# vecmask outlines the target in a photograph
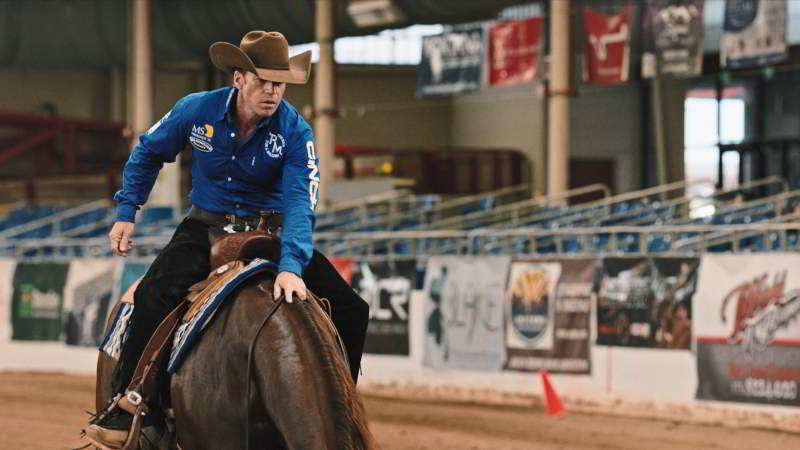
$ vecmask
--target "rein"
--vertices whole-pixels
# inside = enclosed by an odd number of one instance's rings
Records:
[[[246,381],[247,386],[245,403],[246,407],[245,436],[245,449],[250,450],[250,437],[249,430],[250,414],[251,410],[250,406],[251,382],[250,377],[252,373],[252,359],[256,342],[259,335],[270,319],[284,302],[286,297],[282,294],[278,299],[275,299],[273,306],[262,322],[252,340],[249,348],[247,360]]]

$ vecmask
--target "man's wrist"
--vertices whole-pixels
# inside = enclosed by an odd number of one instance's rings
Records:
[[[124,203],[120,203],[117,208],[116,220],[118,221],[134,223],[137,207],[134,205]]]

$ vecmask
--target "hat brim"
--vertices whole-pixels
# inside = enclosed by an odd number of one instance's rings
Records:
[[[209,55],[213,64],[222,71],[230,73],[237,69],[241,69],[255,73],[262,79],[266,80],[296,84],[305,84],[309,79],[311,64],[311,51],[307,51],[289,58],[289,69],[269,69],[256,67],[251,59],[238,46],[225,42],[216,42],[209,47]]]

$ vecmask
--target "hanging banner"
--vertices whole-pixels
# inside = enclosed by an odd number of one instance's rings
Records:
[[[369,321],[364,351],[368,353],[402,355],[409,355],[409,329],[408,320],[410,296],[416,272],[416,261],[398,261],[396,262],[374,263],[361,262],[352,264],[352,287],[370,305]]]
[[[500,371],[506,359],[503,326],[503,308],[506,282],[511,258],[503,256],[477,257],[454,257],[433,257],[429,259],[425,278],[426,312],[424,364],[429,367],[439,368]]]
[[[3,258],[0,258],[0,342],[5,342],[11,338],[11,308],[13,287],[12,289],[13,276],[16,265],[16,260]]]
[[[628,80],[630,54],[630,18],[632,14],[631,6],[625,6],[620,14],[613,16],[609,16],[594,11],[590,8],[584,8],[584,27],[586,35],[584,57],[584,77],[587,82],[599,84],[616,84],[623,83]]]
[[[470,29],[449,32],[439,35],[422,37],[422,54],[420,63],[417,69],[417,85],[416,92],[418,96],[452,94],[474,91],[480,88],[484,57],[483,36],[483,30],[480,25]]]
[[[13,280],[12,309],[12,340],[59,340],[62,329],[62,317],[63,293],[69,264],[57,263],[19,263],[16,268]]]
[[[773,64],[787,58],[787,26],[788,6],[786,0],[726,0],[723,30],[720,53],[722,67],[736,68]]]
[[[595,289],[597,293],[597,345],[603,345],[676,349],[689,349],[691,344],[692,299],[696,290],[699,259],[695,258],[606,258],[602,260],[601,271],[596,281]]]
[[[489,63],[489,85],[506,85],[530,82],[538,78],[540,57],[542,49],[542,37],[544,26],[544,17],[534,17],[525,20],[498,22],[491,25],[489,31],[488,59]]]
[[[106,319],[109,313],[109,308],[114,288],[114,273],[117,260],[106,258],[101,259],[76,259],[71,261],[69,273],[64,291],[65,340],[68,345],[98,346],[103,337]]]
[[[505,338],[507,357],[505,368],[510,370],[533,371],[543,369],[558,373],[590,374],[590,323],[592,299],[592,284],[597,264],[596,258],[579,259],[516,261],[511,264],[507,293]]]
[[[698,75],[702,73],[704,29],[703,16],[704,0],[648,0],[643,15],[643,38],[642,77],[649,78],[663,76],[689,77]]]
[[[800,254],[783,254],[770,253],[757,255],[707,255],[703,257],[698,293],[695,297],[698,381],[697,398],[707,400],[741,402],[791,406],[800,406],[800,288]]]

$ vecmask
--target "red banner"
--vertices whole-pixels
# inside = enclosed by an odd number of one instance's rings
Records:
[[[329,260],[336,269],[343,279],[349,283],[353,282],[352,281],[353,275],[353,261],[351,258],[335,257],[330,257]]]
[[[589,8],[584,8],[584,27],[586,33],[584,67],[584,77],[586,81],[599,84],[619,84],[627,81],[629,69],[630,39],[630,18],[632,14],[630,5],[625,7],[619,15],[613,16],[608,16],[594,11]]]
[[[535,17],[524,20],[504,22],[500,22],[492,25],[489,32],[489,85],[505,85],[523,83],[533,81],[538,76],[544,19],[540,17]]]

